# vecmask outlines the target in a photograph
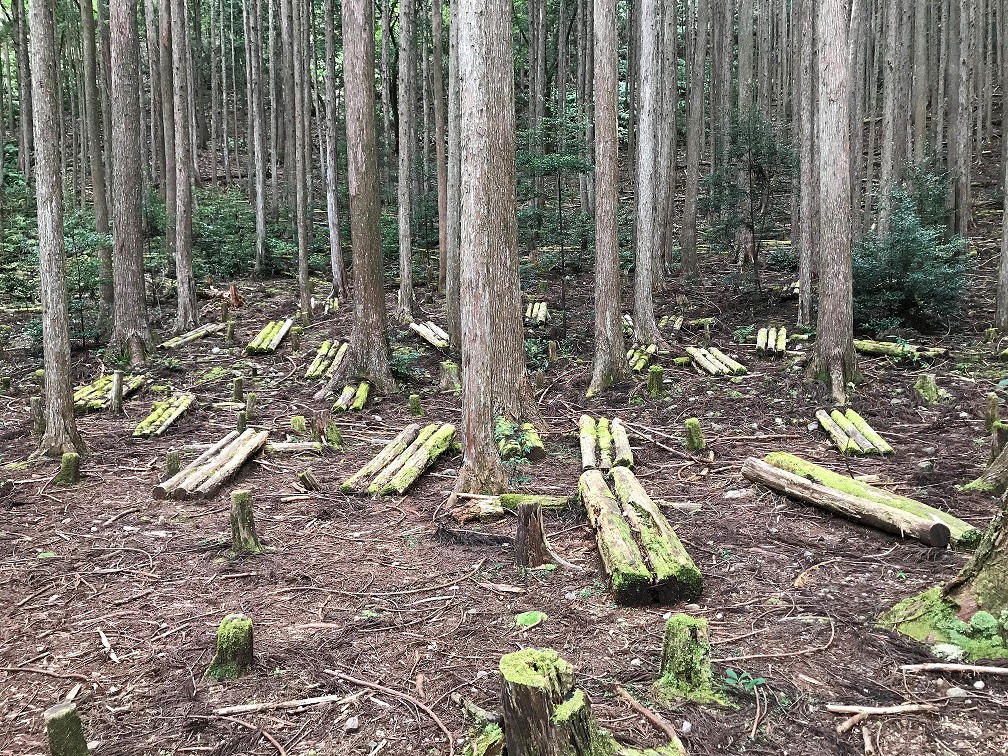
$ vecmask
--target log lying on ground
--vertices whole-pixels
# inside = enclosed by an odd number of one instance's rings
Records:
[[[868,454],[877,454],[881,451],[876,448],[868,438],[855,426],[853,422],[837,409],[830,411],[830,417],[856,445],[861,453]]]
[[[233,431],[200,455],[178,473],[155,487],[153,491],[154,498],[209,498],[250,458],[256,454],[265,444],[268,437],[268,432],[248,429],[241,433]]]
[[[618,418],[614,418],[610,425],[613,440],[614,456],[612,466],[623,466],[632,469],[634,465],[633,453],[631,448],[627,431],[622,421]]]
[[[374,495],[379,494],[392,477],[399,472],[405,464],[427,441],[439,428],[439,423],[431,423],[422,428],[409,445],[380,469],[375,471],[373,478],[367,488],[368,493]]]
[[[854,454],[894,454],[893,448],[853,409],[847,408],[844,414],[837,408],[828,413],[824,410],[818,410],[815,415],[822,428],[828,432],[839,451]]]
[[[681,599],[693,599],[699,596],[702,588],[702,580],[700,572],[684,548],[664,515],[646,492],[632,471],[625,467],[614,467],[611,474],[616,494],[622,504],[623,515],[642,547],[641,551],[651,572],[653,588],[660,600]]]
[[[332,412],[345,412],[353,410],[355,411],[363,409],[369,394],[370,384],[365,381],[357,385],[349,384],[345,386],[339,397],[332,407]]]
[[[91,384],[76,387],[73,395],[75,410],[79,412],[95,411],[107,408],[111,402],[114,374],[110,373],[102,376]],[[123,376],[122,394],[124,398],[134,393],[144,385],[146,378],[141,375]]]
[[[783,452],[773,452],[762,461],[776,468],[784,470],[813,483],[838,491],[843,494],[899,510],[927,521],[943,523],[949,530],[951,543],[956,546],[975,547],[982,535],[981,531],[954,516],[910,498],[898,495],[847,476],[840,474],[806,461],[794,455]]]
[[[598,468],[608,470],[613,466],[621,465],[632,468],[634,464],[633,456],[625,426],[619,418],[614,418],[611,422],[606,418],[595,419],[586,414],[579,419],[579,437],[582,460],[582,470]]]
[[[201,338],[207,335],[219,332],[225,329],[227,323],[213,323],[200,326],[186,333],[170,339],[158,345],[162,349],[175,349],[194,340]]]
[[[597,457],[595,452],[597,441],[595,420],[587,414],[583,414],[579,420],[579,437],[583,471],[597,467]]]
[[[744,463],[742,473],[746,478],[787,496],[835,513],[886,532],[915,538],[930,546],[943,548],[949,544],[951,536],[949,526],[936,519],[911,513],[888,505],[850,494],[815,482],[750,456]]]
[[[394,493],[402,495],[415,481],[428,468],[450,447],[455,438],[455,426],[451,424],[444,424],[427,439],[422,446],[409,457],[398,471],[382,489],[382,495],[388,495]]]
[[[598,443],[598,467],[604,471],[608,471],[612,466],[612,451],[613,441],[609,426],[609,421],[605,418],[599,418],[596,425],[596,436]]]
[[[747,373],[747,368],[727,355],[717,348],[712,346],[706,351],[712,356],[721,364],[728,368],[729,373],[733,375],[742,375]]]
[[[944,348],[930,348],[917,346],[905,343],[891,342],[884,342],[869,340],[854,340],[855,349],[865,354],[876,356],[885,356],[899,359],[905,358],[928,360],[948,355],[948,350]]]
[[[631,348],[627,353],[627,358],[628,364],[634,372],[642,372],[649,362],[651,358],[657,351],[657,347],[654,343],[648,345]]]
[[[773,356],[780,356],[786,354],[787,336],[787,332],[786,328],[769,326],[760,328],[757,334],[756,350],[758,354],[763,354]]]
[[[293,319],[289,318],[283,321],[272,321],[267,324],[246,348],[246,354],[262,354],[275,352],[278,347],[293,325]]]
[[[422,428],[419,424],[414,423],[407,426],[401,431],[376,455],[357,472],[341,484],[340,491],[344,493],[359,493],[363,491],[373,476],[406,450],[416,438]]]
[[[279,442],[267,441],[263,448],[264,453],[268,456],[307,454],[322,454],[326,446],[320,441],[286,442]],[[208,444],[190,444],[182,447],[180,451],[187,454],[192,453],[201,453],[215,445]]]
[[[816,411],[816,417],[819,422],[821,427],[827,432],[841,453],[856,453],[861,451],[860,447],[851,439],[826,411],[821,409]]]
[[[686,347],[686,352],[692,359],[694,364],[710,375],[727,375],[742,374],[746,372],[745,367],[733,360],[727,358],[715,348],[709,350],[696,347]],[[719,358],[715,352],[723,356]],[[722,358],[728,361],[723,362]]]
[[[845,416],[853,425],[875,448],[880,453],[884,455],[894,454],[895,452],[892,446],[887,442],[853,409],[847,408],[845,412]]]
[[[344,353],[346,344],[339,344],[338,342],[324,341],[318,349],[315,357],[306,371],[305,376],[306,379],[321,379],[324,375],[326,371],[332,364],[337,355]]]
[[[159,436],[166,432],[173,422],[192,406],[195,401],[195,395],[188,393],[183,393],[172,397],[164,401],[155,401],[152,412],[136,426],[133,433],[133,437],[150,436]]]
[[[409,323],[409,327],[421,338],[439,350],[447,349],[449,346],[449,338],[446,332],[431,321],[421,322],[414,321]]]
[[[527,325],[541,325],[546,323],[548,319],[548,314],[547,303],[544,301],[529,303],[526,308],[525,315],[525,320]]]

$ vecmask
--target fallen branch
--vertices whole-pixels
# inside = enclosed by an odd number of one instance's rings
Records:
[[[906,703],[897,705],[880,707],[830,704],[825,708],[831,713],[845,714],[885,715],[929,711],[937,711],[941,707],[930,703]]]
[[[666,736],[669,740],[674,742],[678,740],[678,735],[675,730],[674,726],[662,717],[639,703],[618,683],[614,685],[616,692],[636,711],[640,714],[652,725]]]
[[[906,672],[929,671],[945,671],[966,672],[999,676],[1008,676],[1008,667],[1000,667],[977,665],[934,662],[936,663],[930,663],[908,664],[900,666],[900,671]]]
[[[295,700],[229,706],[215,709],[214,713],[221,716],[228,715],[287,709],[297,709],[310,706],[332,703],[339,704],[347,703],[355,699],[359,694],[347,696],[333,694],[324,696]]]

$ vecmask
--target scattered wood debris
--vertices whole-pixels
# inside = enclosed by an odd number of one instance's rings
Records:
[[[442,350],[447,349],[450,343],[448,334],[436,324],[433,321],[429,320],[425,322],[414,321],[409,323],[409,326],[418,336],[437,349]]]
[[[201,454],[178,473],[153,488],[153,495],[155,499],[174,498],[178,499],[195,498],[209,498],[239,470],[241,466],[264,446],[268,437],[268,431],[256,431],[252,429],[247,429],[240,434],[233,430]]]
[[[90,384],[76,387],[73,396],[75,410],[79,412],[97,411],[107,408],[112,400],[113,392],[114,374],[110,373],[102,376]],[[134,393],[144,385],[146,379],[144,375],[123,376],[122,389],[122,397],[126,397]]]

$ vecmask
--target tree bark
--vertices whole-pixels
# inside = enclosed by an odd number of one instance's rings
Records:
[[[296,231],[298,259],[299,310],[303,317],[310,319],[312,314],[309,275],[308,181],[309,167],[307,163],[310,135],[307,131],[306,94],[307,84],[304,63],[305,55],[302,26],[306,21],[301,12],[302,5],[300,0],[293,0],[290,4],[291,38],[293,73],[294,147]]]
[[[446,275],[446,318],[451,350],[452,355],[459,355],[461,348],[460,279],[461,258],[460,253],[461,171],[461,109],[459,56],[458,45],[459,39],[458,0],[449,0],[450,14],[449,47],[448,148],[448,156],[446,231],[447,258]]]
[[[141,135],[137,0],[112,0],[110,7],[110,32],[111,62],[118,75],[113,80],[111,96],[113,132],[111,138],[112,183],[114,295],[113,327],[110,342],[111,354],[128,350],[131,365],[144,364],[153,344],[146,306],[143,255],[144,240],[143,217],[143,161],[138,140]]]
[[[393,0],[379,0],[381,4],[381,57],[380,62],[382,121],[381,190],[383,201],[391,186],[390,167],[395,146],[394,130],[392,126],[391,81],[391,72],[390,55],[392,40],[390,15],[391,11],[390,6]]]
[[[37,454],[59,458],[65,453],[81,453],[85,448],[76,428],[69,367],[70,354],[63,233],[62,167],[59,162],[57,59],[55,40],[56,13],[53,0],[32,0],[29,8],[31,32],[31,91],[35,101],[32,121],[35,150],[35,172],[43,336],[45,428]]]
[[[816,102],[813,65],[814,43],[813,0],[799,0],[799,9],[801,29],[799,36],[799,91],[800,104],[799,129],[800,159],[798,231],[799,283],[799,298],[798,325],[807,327],[812,325],[813,276],[817,258],[815,246],[816,238],[814,233],[817,192],[815,177],[815,120]]]
[[[1003,204],[1001,246],[1000,259],[998,271],[996,294],[996,309],[994,325],[1002,331],[1008,331],[1008,140],[1002,136],[1002,161],[1004,197]],[[1001,56],[1002,72],[1002,92],[1008,91],[1008,56],[1003,51]],[[1002,124],[1008,124],[1008,98],[1002,96]],[[1001,24],[1005,23],[1004,16]]]
[[[618,237],[618,196],[619,174],[618,151],[618,34],[616,0],[596,0],[594,4],[595,49],[594,54],[595,133],[596,211],[595,236],[596,265],[595,276],[595,332],[593,373],[588,395],[593,395],[620,381],[626,374],[625,348],[621,323],[620,278]]]
[[[682,276],[688,280],[694,280],[700,273],[696,249],[697,231],[697,206],[701,150],[704,129],[705,81],[709,0],[697,0],[697,17],[692,56],[690,63],[689,80],[690,87],[688,121],[686,141],[687,176],[681,234],[681,248]]]
[[[414,7],[414,0],[408,0],[399,4],[399,47],[397,84],[398,106],[398,196],[399,285],[397,318],[403,322],[412,322],[415,303],[412,278],[413,212],[413,194],[411,185],[414,171],[416,139],[415,128],[416,93],[414,82],[416,75]]]
[[[512,56],[512,5],[505,0],[459,0],[459,51],[461,118],[461,182],[460,245],[461,249],[462,401],[464,457],[456,488],[457,492],[496,493],[506,489],[507,481],[494,436],[496,417],[540,421],[526,375],[519,281],[515,197],[516,182],[513,61]]]
[[[263,274],[267,261],[266,212],[267,199],[266,192],[266,137],[265,108],[263,100],[262,39],[261,7],[259,0],[249,0],[251,38],[245,42],[250,45],[252,103],[253,111],[251,115],[252,120],[255,191],[254,201],[256,234],[254,271],[259,274]]]
[[[438,289],[442,292],[446,292],[447,272],[447,209],[448,205],[447,188],[448,177],[446,159],[446,106],[443,76],[443,0],[431,0],[432,38],[432,79],[435,131],[435,157],[437,164],[438,219],[439,258]]]
[[[11,6],[15,21],[16,44],[15,51],[17,73],[20,133],[18,161],[20,169],[27,180],[31,180],[33,163],[34,145],[32,78],[28,39],[28,20],[23,0],[12,0]]]
[[[175,165],[171,166],[176,176],[175,255],[178,304],[174,329],[176,333],[184,333],[197,325],[196,289],[193,273],[192,244],[192,165],[187,68],[186,63],[187,59],[188,31],[183,0],[164,0],[165,5],[171,5],[170,17],[172,44],[172,78],[174,110]]]
[[[374,100],[374,55],[373,6],[371,0],[342,0],[342,8],[347,149],[354,284],[354,319],[348,352],[339,374],[367,378],[380,392],[392,391],[395,387],[389,366],[389,351],[386,327],[387,314],[383,287],[379,221],[380,211],[377,181],[377,145]]]
[[[335,45],[334,0],[325,0],[324,18],[325,50],[325,120],[326,200],[333,293],[342,299],[347,293],[347,277],[341,242],[338,200],[339,181],[337,168],[338,158],[338,143],[337,136],[338,118],[335,65],[336,49]]]

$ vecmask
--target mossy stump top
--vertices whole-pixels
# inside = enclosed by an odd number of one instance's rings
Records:
[[[44,714],[45,725],[50,753],[54,756],[88,756],[87,742],[84,736],[80,717],[74,703],[66,702],[61,702],[47,709]]]
[[[710,645],[708,635],[708,624],[706,619],[683,614],[674,614],[667,620],[664,633],[660,671],[661,677],[655,684],[655,691],[661,697],[673,700],[687,700],[699,703],[725,703],[713,690],[713,675],[710,664]]]
[[[208,676],[217,679],[236,679],[249,671],[253,664],[253,623],[251,619],[241,614],[232,614],[225,617],[220,623],[217,634],[215,655],[207,672]]]

